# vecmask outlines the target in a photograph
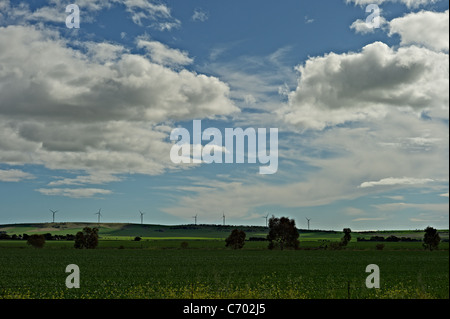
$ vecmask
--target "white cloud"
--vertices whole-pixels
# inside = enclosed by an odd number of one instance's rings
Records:
[[[363,202],[366,196],[391,195],[391,200],[402,200],[403,198],[392,193],[392,189],[412,189],[437,193],[442,192],[440,184],[448,178],[448,125],[440,121],[423,120],[409,113],[403,113],[396,111],[383,121],[371,122],[365,121],[349,127],[343,126],[332,127],[324,131],[285,134],[279,142],[280,170],[272,177],[282,182],[278,183],[256,177],[250,173],[230,170],[233,177],[210,180],[196,179],[197,183],[187,182],[190,186],[194,185],[199,188],[191,187],[189,195],[181,194],[177,203],[163,210],[168,213],[187,218],[199,213],[203,220],[214,218],[214,211],[210,209],[219,203],[222,209],[229,213],[231,218],[245,218],[250,216],[257,210],[266,207],[276,207],[282,212],[284,208],[325,206],[338,201],[352,200],[360,197]],[[409,138],[425,134],[436,137],[436,142],[431,146],[420,147],[410,143]],[[352,209],[342,212],[352,214],[357,218],[386,218],[372,215],[368,212],[365,216],[361,210]],[[385,140],[394,142],[395,146],[384,146]],[[408,176],[405,178],[390,179],[385,176]],[[371,183],[372,187],[357,187],[366,182]],[[427,207],[417,207],[419,211]],[[287,165],[287,160],[293,164]]]
[[[309,16],[304,16],[304,23],[307,24],[313,23],[315,20],[312,18],[307,17]]]
[[[380,5],[386,2],[397,2],[401,3],[405,5],[409,8],[418,8],[416,7],[432,4],[440,0],[346,0],[346,3],[353,3],[356,5],[365,6],[371,4],[375,4]]]
[[[394,108],[409,109],[416,113],[425,110],[432,116],[439,118],[448,119],[448,110],[449,96],[448,89],[449,81],[448,70],[449,66],[447,54],[413,46],[394,49],[379,41],[366,46],[359,52],[353,52],[340,54],[330,53],[320,57],[311,57],[304,64],[296,67],[300,74],[297,89],[289,95],[289,104],[276,112],[288,123],[296,125],[305,129],[319,129],[352,121],[359,121],[385,118]]]
[[[181,66],[188,65],[193,63],[193,59],[189,57],[187,52],[169,48],[168,46],[160,42],[156,41],[151,41],[139,39],[137,43],[137,47],[146,49],[151,60],[156,63],[167,66],[172,66],[176,67]]]
[[[358,19],[351,24],[350,29],[353,29],[356,33],[365,34],[371,33],[375,32],[378,28],[384,28],[387,22],[385,18],[381,16],[379,18],[379,27],[374,27],[369,24],[364,20],[360,19]]]
[[[33,179],[36,177],[35,176],[26,172],[20,170],[14,169],[10,169],[6,170],[0,169],[0,182],[19,182],[25,180]]]
[[[40,188],[35,190],[39,192],[39,193],[50,196],[61,196],[75,198],[88,198],[93,197],[97,195],[108,195],[112,193],[112,191],[104,189],[92,188]]]
[[[399,34],[401,37],[401,45],[407,45],[414,44],[423,45],[428,48],[438,51],[449,51],[449,10],[442,12],[422,11],[415,13],[411,13],[399,18],[394,19],[389,22],[390,31],[388,35]]]
[[[381,211],[395,211],[407,209],[416,209],[424,211],[431,211],[441,213],[446,211],[448,215],[448,211],[449,203],[406,203],[402,202],[400,203],[392,203],[382,204],[372,205],[376,208]]]
[[[202,10],[197,8],[198,9],[195,9],[193,14],[192,16],[192,20],[194,21],[203,22],[209,19],[209,17],[208,13]]]
[[[190,120],[194,118],[211,118],[228,115],[240,111],[229,98],[229,87],[217,78],[195,73],[184,69],[174,70],[150,61],[144,56],[129,53],[126,49],[118,45],[107,43],[78,43],[80,47],[87,48],[86,52],[71,48],[58,33],[29,26],[0,27],[0,109],[0,163],[21,164],[29,163],[40,164],[52,169],[72,169],[89,173],[100,170],[110,174],[132,173],[161,174],[167,169],[176,167],[169,158],[171,144],[168,140],[168,131],[173,120]]]
[[[89,41],[91,42],[87,42],[79,43],[80,47],[85,47],[87,50],[86,56],[87,55],[91,61],[101,64],[108,62],[118,61],[123,54],[128,53],[127,49],[120,45],[111,43],[104,42],[100,43]]]
[[[58,180],[50,182],[48,186],[75,185],[79,186],[87,184],[102,184],[121,181],[122,179],[116,176],[106,173],[94,172],[90,175],[82,175],[75,178],[58,178]]]
[[[150,0],[113,0],[109,1],[101,0],[78,0],[76,3],[79,7],[82,14],[81,23],[93,23],[94,17],[99,11],[109,9],[115,6],[123,6],[130,15],[132,21],[136,24],[143,26],[147,21],[151,22],[151,26],[162,31],[174,29],[181,26],[181,22],[172,16],[170,8],[165,4]],[[4,14],[0,14],[0,24],[3,20],[10,24],[14,23],[35,22],[64,22],[67,16],[65,9],[67,5],[74,2],[70,0],[50,0],[47,5],[37,8],[33,12],[29,7],[27,3],[23,2],[13,5],[8,1],[3,0],[0,5]]]
[[[378,181],[363,182],[359,187],[364,188],[368,187],[383,186],[404,185],[413,185],[429,183],[434,181],[432,179],[428,179],[412,178],[408,177],[396,178],[390,177],[388,178],[384,178]]]

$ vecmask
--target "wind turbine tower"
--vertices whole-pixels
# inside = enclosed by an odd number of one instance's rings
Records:
[[[268,227],[268,218],[269,214],[266,214],[268,215],[261,217],[264,218],[265,218],[266,222],[266,227]]]
[[[225,226],[225,215],[223,211],[223,226]]]
[[[308,231],[309,229],[310,231],[310,220],[312,219],[305,217],[307,220]]]
[[[141,224],[143,224],[143,215],[146,213],[144,213],[140,211],[139,210],[141,219]]]
[[[102,216],[101,213],[101,208],[100,208],[97,213],[94,214],[98,215],[98,225],[100,225],[100,217]]]
[[[53,218],[53,224],[55,221],[55,214],[59,211],[56,211],[58,210],[54,211],[50,209],[48,209],[52,212]]]
[[[197,216],[199,214],[194,215],[196,216],[193,216],[195,222],[195,226],[197,223]]]

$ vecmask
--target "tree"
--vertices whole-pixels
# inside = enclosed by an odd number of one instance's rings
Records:
[[[295,224],[295,220],[285,217],[277,218],[273,216],[269,219],[269,233],[267,236],[269,243],[268,248],[271,249],[275,248],[277,245],[282,250],[285,248],[292,248],[297,249],[299,245],[299,239],[298,241],[299,234]]]
[[[425,233],[423,241],[423,247],[430,250],[437,249],[441,239],[436,229],[433,228],[429,226],[425,229]]]
[[[349,228],[344,228],[343,230],[344,234],[343,239],[342,237],[341,242],[342,246],[348,246],[346,245],[350,242],[351,238],[351,229]]]
[[[44,235],[32,234],[34,235],[30,235],[27,240],[27,244],[32,246],[36,248],[43,248],[43,247],[45,243],[45,239]]]
[[[80,249],[84,248],[91,249],[97,247],[98,243],[98,228],[93,228],[85,227],[81,233],[81,231],[76,233],[74,247]]]
[[[244,231],[236,229],[234,229],[225,241],[226,241],[226,247],[231,247],[234,249],[240,249],[244,247],[246,235]]]

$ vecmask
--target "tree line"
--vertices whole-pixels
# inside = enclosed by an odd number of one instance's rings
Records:
[[[27,240],[27,244],[37,248],[42,248],[47,240],[74,240],[74,248],[81,249],[85,248],[90,249],[96,248],[98,244],[98,228],[85,227],[74,235],[70,234],[65,235],[37,234],[30,235],[26,234],[22,236],[12,235],[7,235],[6,232],[0,232],[0,239],[21,240]],[[269,232],[265,239],[268,241],[268,249],[272,250],[275,249],[299,249],[299,232],[295,224],[295,220],[287,217],[282,217],[278,218],[273,215],[268,222]],[[225,240],[225,246],[235,249],[239,249],[243,248],[245,244],[246,234],[243,230],[234,229],[231,233]],[[432,250],[437,249],[441,239],[437,230],[432,227],[426,227],[422,246],[426,249]],[[351,240],[351,228],[343,228],[344,235],[339,242],[330,242],[329,245],[323,243],[320,248],[339,249],[348,245]],[[378,236],[373,236],[369,239],[357,238],[357,241],[415,241],[410,238],[390,236],[386,238]]]
[[[269,241],[268,248],[270,250],[278,248],[282,250],[286,248],[291,249],[299,249],[299,232],[295,225],[295,220],[286,217],[277,218],[273,216],[269,220],[268,226],[269,228],[269,233],[265,239]],[[386,238],[378,236],[373,236],[369,239],[366,239],[358,237],[356,241],[384,241],[388,242],[409,241],[423,241],[423,247],[431,251],[432,250],[437,249],[441,239],[436,229],[428,226],[424,231],[425,232],[423,240],[403,237],[399,238],[393,235]],[[246,235],[244,231],[235,229],[226,240],[226,247],[230,247],[234,249],[239,249],[243,247],[245,243],[245,239]],[[324,243],[318,248],[327,249],[340,249],[348,245],[352,237],[350,228],[344,228],[343,231],[344,235],[339,242],[330,242],[329,245]]]

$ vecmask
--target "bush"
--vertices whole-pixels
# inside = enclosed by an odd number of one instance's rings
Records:
[[[343,230],[344,234],[343,238],[341,240],[341,246],[347,246],[351,239],[351,229],[349,228],[344,228]]]
[[[85,227],[81,233],[81,231],[76,233],[74,247],[80,249],[84,248],[91,249],[96,248],[98,244],[98,228],[94,228],[92,229],[88,227]]]
[[[384,244],[376,244],[376,250],[383,250],[385,246]]]
[[[234,249],[240,249],[244,246],[245,242],[245,239],[246,235],[244,231],[236,229],[235,228],[226,240],[226,247],[231,247]]]
[[[45,243],[45,239],[44,235],[40,235],[34,234],[30,236],[29,236],[27,240],[27,244],[32,246],[35,248],[43,248],[43,247]]]

